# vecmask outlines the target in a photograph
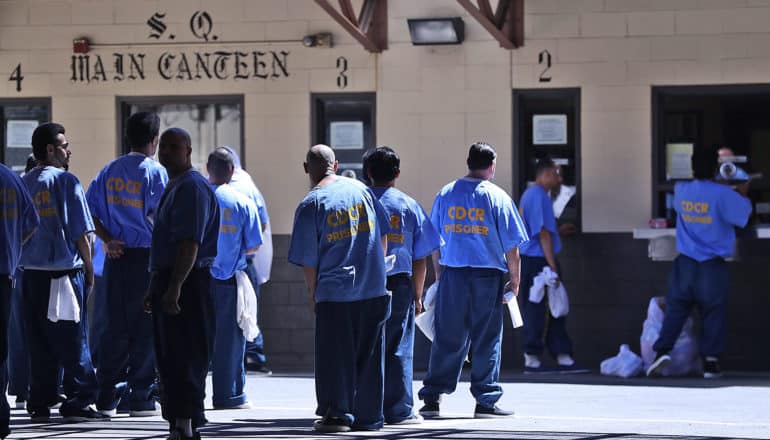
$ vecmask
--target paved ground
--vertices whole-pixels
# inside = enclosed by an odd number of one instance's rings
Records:
[[[516,411],[516,417],[503,420],[475,420],[471,418],[474,402],[470,396],[468,382],[461,383],[456,393],[445,398],[442,407],[443,418],[408,429],[387,428],[377,433],[354,433],[336,438],[416,439],[437,438],[458,440],[483,439],[554,439],[558,440],[770,438],[770,376],[736,376],[717,382],[689,379],[650,381],[644,379],[616,380],[594,376],[572,377],[541,377],[536,384],[531,376],[507,376],[504,384],[505,394],[499,404]],[[248,393],[255,407],[251,410],[206,412],[211,424],[204,429],[204,438],[235,439],[257,438],[274,439],[327,439],[336,437],[316,435],[311,429],[315,401],[312,378],[299,376],[268,377],[248,377]],[[136,420],[120,416],[109,423],[70,425],[60,424],[30,425],[23,411],[14,411],[11,438],[40,439],[165,439],[165,424],[158,418]]]

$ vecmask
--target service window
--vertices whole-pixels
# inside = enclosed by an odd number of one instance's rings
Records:
[[[339,94],[315,94],[311,96],[312,114],[312,129],[311,138],[314,144],[326,144],[333,148],[339,164],[339,173],[363,180],[362,169],[362,157],[365,151],[375,147],[375,115],[376,99],[374,93],[341,93]]]
[[[177,127],[186,130],[191,136],[193,165],[201,171],[205,171],[205,165],[209,153],[219,146],[229,146],[240,152],[241,160],[245,165],[244,149],[243,96],[176,96],[154,97],[118,97],[118,103],[120,119],[118,124],[119,154],[124,154],[130,151],[125,141],[125,123],[131,114],[141,111],[152,111],[159,115],[161,123],[161,134],[166,128]]]
[[[28,156],[32,153],[31,139],[33,131],[39,125],[51,120],[51,98],[28,98],[26,99],[0,99],[0,137],[2,144],[2,150],[0,150],[0,158],[2,162],[14,171],[20,174],[24,171]]]

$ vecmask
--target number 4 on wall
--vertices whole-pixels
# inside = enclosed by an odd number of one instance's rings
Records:
[[[16,90],[17,92],[21,92],[22,88],[22,82],[24,78],[22,74],[22,71],[21,64],[18,64],[14,70],[13,70],[11,75],[9,79],[9,81],[15,81],[16,83]]]

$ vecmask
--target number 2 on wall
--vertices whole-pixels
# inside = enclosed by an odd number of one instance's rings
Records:
[[[548,50],[544,50],[540,52],[538,57],[540,66],[545,64],[545,69],[541,73],[539,77],[539,82],[550,82],[552,78],[550,75],[546,75],[552,66],[552,56]]]
[[[15,81],[16,83],[16,90],[17,92],[21,92],[22,88],[22,82],[24,78],[22,74],[21,64],[19,63],[13,71],[9,79],[9,81]]]

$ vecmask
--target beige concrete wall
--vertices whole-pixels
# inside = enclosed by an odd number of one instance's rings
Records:
[[[650,88],[654,85],[770,82],[770,0],[527,0],[526,46],[510,53],[502,48],[452,0],[389,0],[389,49],[380,55],[368,54],[311,0],[0,0],[0,97],[51,96],[54,119],[66,125],[74,148],[73,171],[88,183],[99,168],[115,156],[115,96],[244,94],[247,167],[267,197],[276,233],[288,233],[294,208],[308,186],[299,166],[310,140],[310,93],[337,91],[335,60],[344,55],[349,61],[350,84],[344,91],[377,91],[377,143],[393,145],[403,157],[402,186],[428,206],[439,186],[462,173],[467,145],[478,138],[494,144],[500,153],[497,182],[508,191],[512,185],[512,88],[580,87],[582,92],[582,147],[583,223],[586,231],[626,231],[647,221],[651,211],[651,169]],[[85,34],[96,43],[148,42],[146,20],[155,12],[166,12],[169,30],[190,41],[187,25],[191,13],[203,8],[212,15],[220,40],[297,39],[315,31],[332,31],[336,45],[333,49],[308,49],[293,43],[246,45],[249,50],[289,50],[290,78],[232,81],[165,81],[148,65],[146,81],[73,84],[70,80],[71,39]],[[412,47],[405,18],[463,15],[466,25],[466,43],[455,47]],[[553,56],[552,83],[540,84],[537,54],[546,48]],[[22,94],[6,78],[21,61],[25,78]],[[165,49],[142,49],[152,60]],[[116,49],[104,48],[91,53],[109,55]],[[208,45],[206,50],[232,47]]]

